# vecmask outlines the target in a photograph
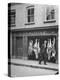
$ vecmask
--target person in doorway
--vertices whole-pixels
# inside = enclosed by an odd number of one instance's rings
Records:
[[[39,56],[39,63],[40,65],[42,60],[43,60],[45,65],[46,65],[47,56],[47,52],[46,51],[47,48],[46,44],[47,46],[47,42],[46,39],[42,45],[41,50]]]

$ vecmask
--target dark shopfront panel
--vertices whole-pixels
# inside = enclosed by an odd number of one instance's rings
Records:
[[[22,35],[24,36],[20,35],[16,35],[16,33],[13,33],[14,38],[13,36],[12,39],[12,58],[23,59],[27,59],[27,36]]]
[[[17,55],[16,53],[16,58],[22,58],[23,54],[23,38],[21,37],[17,37],[16,40],[16,51]]]
[[[28,59],[28,44],[30,39],[31,40],[32,39],[34,42],[37,37],[37,39],[40,39],[40,47],[44,40],[48,40],[48,38],[50,38],[53,39],[54,36],[56,40],[55,48],[56,48],[57,56],[56,56],[56,59],[58,59],[58,30],[57,29],[51,29],[51,30],[48,29],[48,30],[46,30],[44,29],[44,30],[34,30],[33,32],[32,30],[28,31],[27,30],[25,31],[23,30],[23,31],[17,31],[13,33],[15,34],[13,43],[14,42],[14,50],[13,50],[14,53],[13,54],[14,54],[15,58],[18,58],[18,57],[22,59],[24,58],[24,59]],[[19,56],[20,56],[20,57]]]

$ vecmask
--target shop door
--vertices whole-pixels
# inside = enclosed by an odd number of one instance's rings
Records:
[[[16,57],[18,58],[22,58],[23,56],[23,38],[21,37],[17,37],[16,42],[17,40],[16,44],[17,44],[16,48],[17,46],[17,50]]]

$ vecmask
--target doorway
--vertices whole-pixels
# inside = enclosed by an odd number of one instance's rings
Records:
[[[22,58],[23,56],[23,37],[17,37],[16,40],[16,58]]]

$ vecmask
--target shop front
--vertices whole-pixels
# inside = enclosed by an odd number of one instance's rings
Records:
[[[51,51],[49,55],[49,53],[47,49],[48,57],[47,56],[48,60],[52,62],[52,60],[50,60],[53,52],[54,54],[55,52],[55,57],[56,61],[55,62],[59,61],[58,60],[58,26],[52,26],[54,27],[50,26],[50,27],[44,28],[35,28],[31,29],[33,28],[29,29],[15,30],[12,31],[12,43],[13,41],[12,46],[12,58],[14,58],[19,59],[17,58],[22,59],[27,59],[34,60],[38,60],[38,54],[40,51],[42,45],[44,41],[47,41],[47,47],[51,46],[49,47],[51,47],[50,50]],[[52,48],[52,43],[53,45],[54,48]]]

